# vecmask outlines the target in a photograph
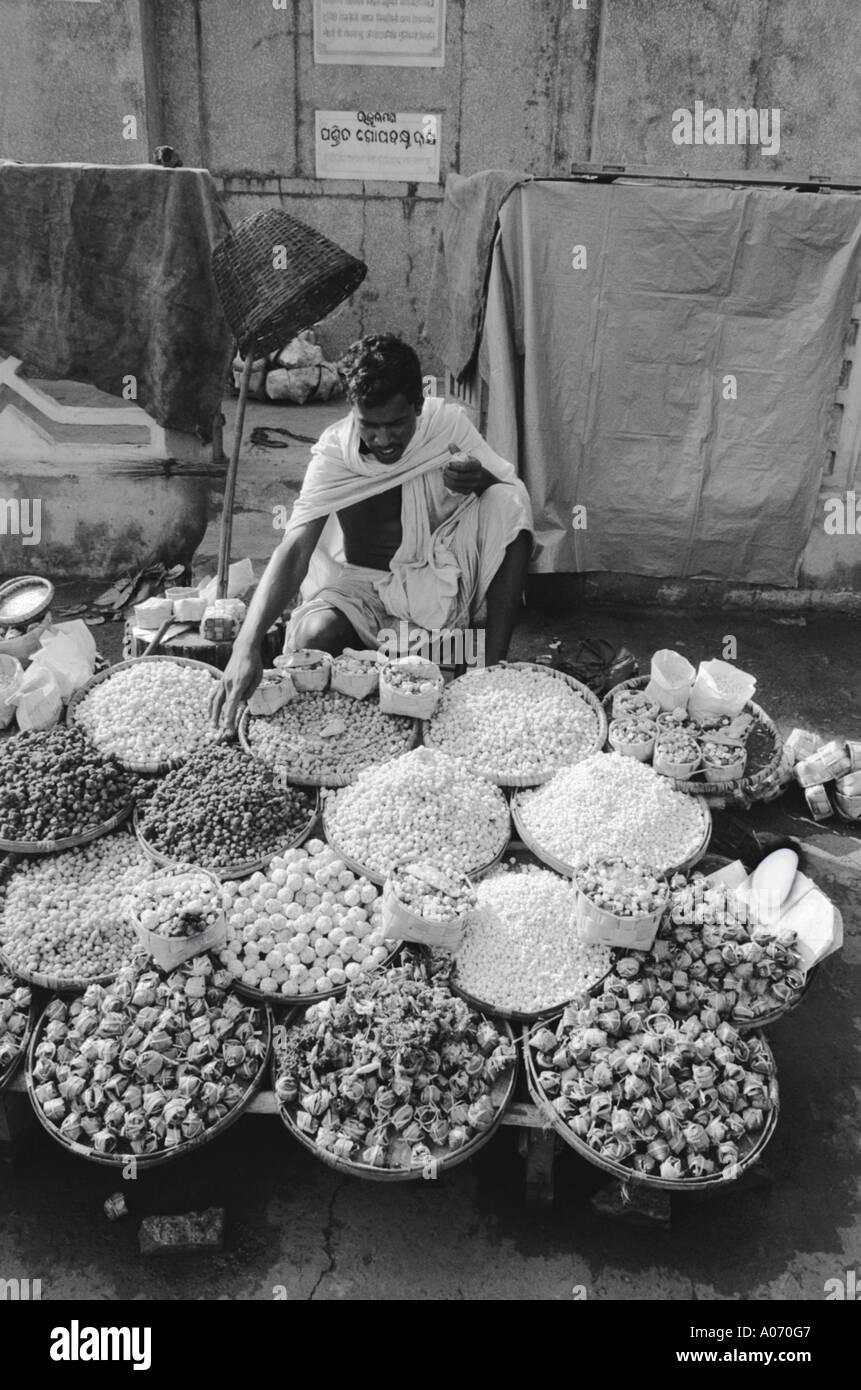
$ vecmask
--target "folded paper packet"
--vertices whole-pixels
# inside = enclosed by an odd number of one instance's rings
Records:
[[[797,871],[791,890],[781,906],[780,915],[769,925],[774,929],[783,928],[796,932],[797,946],[805,972],[843,946],[843,920],[831,902],[806,875]],[[728,865],[707,876],[706,882],[723,884],[749,900],[745,890],[749,888],[753,876],[749,875],[739,860]]]

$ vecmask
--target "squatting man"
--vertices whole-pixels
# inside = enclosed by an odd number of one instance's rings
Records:
[[[212,704],[212,718],[234,730],[242,702],[248,699],[263,676],[262,644],[266,633],[298,592],[300,601],[287,624],[285,652],[311,647],[337,655],[346,647],[377,648],[379,634],[405,621],[426,629],[484,628],[485,662],[491,664],[505,658],[525,584],[532,545],[532,517],[529,497],[513,466],[495,454],[459,407],[437,398],[423,399],[421,365],[413,349],[392,334],[367,336],[351,346],[343,363],[351,414],[327,429],[319,439],[284,534],[259,583]]]

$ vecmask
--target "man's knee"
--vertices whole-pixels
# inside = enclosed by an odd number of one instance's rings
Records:
[[[353,644],[357,640],[352,627],[342,613],[333,608],[322,608],[305,614],[291,629],[291,645],[295,648],[309,648],[328,652],[333,655],[341,654],[345,646]]]

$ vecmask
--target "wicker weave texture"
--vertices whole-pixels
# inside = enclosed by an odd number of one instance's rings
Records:
[[[241,222],[215,246],[212,256],[213,274],[225,314],[242,353],[252,349],[256,355],[263,355],[287,344],[296,334],[320,320],[351,295],[367,275],[367,266],[312,228],[278,209],[267,209]]]

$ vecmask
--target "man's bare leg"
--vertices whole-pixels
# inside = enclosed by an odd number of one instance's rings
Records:
[[[361,648],[363,644],[344,615],[336,609],[326,609],[318,612],[309,613],[302,619],[298,634],[301,646],[327,652],[334,656],[341,654],[345,647]]]
[[[513,630],[522,601],[527,579],[529,562],[532,546],[532,535],[526,530],[520,532],[508,546],[502,561],[489,587],[487,595],[487,614],[485,632],[485,663],[490,665],[506,658]]]

